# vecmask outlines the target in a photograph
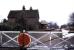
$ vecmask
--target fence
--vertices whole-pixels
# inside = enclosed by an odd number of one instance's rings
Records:
[[[43,31],[28,31],[29,34],[32,39],[32,41],[30,47],[31,49],[35,48],[33,49],[38,48],[43,48],[41,47],[45,48],[56,48],[54,47],[58,48],[56,47],[63,48],[74,46],[71,44],[74,44],[74,40],[73,42],[74,38],[74,36],[66,37],[68,38],[63,38],[63,36],[62,32],[57,32]],[[17,40],[18,34],[21,32],[17,31],[0,31],[0,46],[3,47],[18,47],[18,43]],[[58,50],[57,48],[56,50]],[[51,50],[52,50],[53,49],[51,49]],[[61,48],[61,50],[62,50],[62,49]]]

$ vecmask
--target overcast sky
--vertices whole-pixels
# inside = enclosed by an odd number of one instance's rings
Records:
[[[68,22],[68,17],[69,19],[70,14],[74,12],[74,0],[0,0],[0,20],[1,22],[3,18],[7,18],[8,14],[10,10],[21,10],[23,5],[25,5],[26,9],[29,9],[31,5],[33,9],[38,9],[39,10],[40,22],[42,20],[46,20],[48,22],[53,21],[57,23],[59,25],[60,25],[64,24]]]

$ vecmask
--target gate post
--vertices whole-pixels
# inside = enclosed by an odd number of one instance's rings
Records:
[[[0,31],[0,47],[2,47],[2,31]]]

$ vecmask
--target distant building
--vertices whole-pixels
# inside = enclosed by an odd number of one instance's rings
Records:
[[[40,29],[42,30],[46,30],[48,26],[47,24],[49,24],[44,20],[43,19],[40,23]]]
[[[38,10],[33,10],[32,7],[30,7],[30,10],[25,10],[25,6],[23,6],[23,10],[12,10],[9,12],[9,15],[8,15],[8,23],[14,27],[14,29],[21,28],[26,30],[38,30],[39,29],[39,13]],[[15,26],[15,27],[14,26]]]

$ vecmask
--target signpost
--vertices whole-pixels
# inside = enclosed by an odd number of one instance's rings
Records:
[[[31,39],[28,33],[29,32],[22,32],[20,33],[19,34],[18,39],[18,43],[20,47],[21,50],[25,50],[23,49],[27,50],[27,49],[29,46],[31,42]]]

